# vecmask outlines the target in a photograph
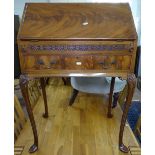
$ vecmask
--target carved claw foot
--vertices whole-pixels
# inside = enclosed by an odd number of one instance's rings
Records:
[[[47,113],[43,113],[43,115],[41,115],[45,118],[48,118],[48,114]]]
[[[29,152],[29,153],[33,153],[37,151],[38,150],[38,146],[35,144],[34,144],[30,147]]]
[[[123,143],[119,145],[120,152],[121,151],[125,153],[128,153],[129,150]]]

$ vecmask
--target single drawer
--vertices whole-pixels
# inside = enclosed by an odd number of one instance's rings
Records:
[[[131,65],[131,56],[119,56],[121,55],[117,56],[119,55],[115,56],[101,56],[97,55],[99,56],[93,56],[93,61],[94,69],[97,69],[101,70],[99,69],[110,70],[129,70]]]
[[[31,70],[35,69],[39,70],[46,69],[59,69],[63,68],[61,66],[61,61],[60,56],[42,55],[28,55],[24,56],[24,69],[27,70]]]
[[[65,67],[66,70],[78,70],[85,69],[83,70],[89,69],[93,69],[93,67],[92,56],[85,55],[83,56],[66,56],[64,57]]]

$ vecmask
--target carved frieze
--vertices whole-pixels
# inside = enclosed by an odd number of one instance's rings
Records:
[[[117,51],[128,50],[133,47],[132,46],[128,44],[113,44],[109,45],[109,44],[100,45],[96,45],[90,44],[92,45],[88,44],[90,45],[30,45],[27,47],[23,47],[22,50],[24,52],[28,51],[26,50],[37,51],[35,52],[40,51]]]

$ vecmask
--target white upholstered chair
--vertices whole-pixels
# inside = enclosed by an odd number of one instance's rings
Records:
[[[71,105],[73,104],[76,97],[79,91],[82,92],[86,93],[99,94],[109,94],[110,92],[111,77],[71,77],[71,86],[73,87],[73,91],[69,102],[69,105]],[[118,96],[120,91],[122,91],[126,84],[126,81],[124,80],[120,80],[120,79],[116,77],[115,80],[113,100],[113,106],[114,108],[117,104],[117,102]]]

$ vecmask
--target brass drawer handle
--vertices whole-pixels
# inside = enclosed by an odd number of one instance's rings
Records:
[[[55,65],[56,64],[56,60],[54,60],[50,62],[50,65]]]
[[[39,59],[38,61],[37,59],[37,64],[41,65],[45,65],[44,64],[43,60]]]
[[[98,62],[99,65],[105,65],[105,62]]]
[[[103,69],[107,69],[111,67],[107,64],[108,63],[103,62],[98,62],[98,64],[102,66]]]

